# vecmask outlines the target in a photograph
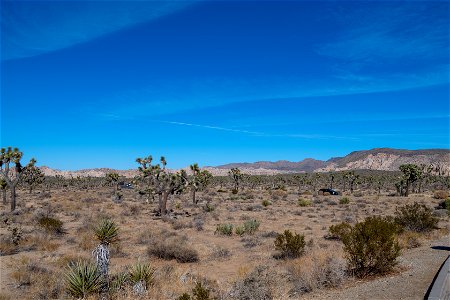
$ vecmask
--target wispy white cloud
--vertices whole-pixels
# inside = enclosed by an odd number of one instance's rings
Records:
[[[33,56],[68,47],[91,40],[103,35],[144,22],[159,18],[184,8],[192,3],[192,1],[173,1],[168,0],[164,1],[1,1],[2,60],[14,59]]]
[[[231,132],[240,133],[263,137],[283,137],[287,138],[310,139],[358,139],[354,137],[340,136],[327,135],[315,134],[301,134],[271,133],[255,131],[242,130],[238,129],[215,126],[197,124],[181,122],[171,121],[159,121],[159,122],[168,124],[193,127]]]

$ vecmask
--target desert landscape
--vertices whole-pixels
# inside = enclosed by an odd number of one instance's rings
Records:
[[[450,151],[437,150],[434,157],[418,152],[419,157],[431,164],[408,164],[410,171],[361,170],[297,173],[281,173],[270,175],[248,175],[236,168],[228,169],[229,176],[215,176],[193,164],[189,171],[180,170],[167,172],[170,179],[164,179],[162,172],[155,178],[154,170],[165,172],[161,165],[142,158],[135,176],[123,177],[110,169],[104,176],[93,177],[45,176],[42,170],[30,164],[23,168],[21,181],[17,190],[17,207],[10,212],[9,193],[1,208],[1,299],[66,299],[75,298],[98,299],[337,299],[423,299],[432,283],[434,276],[448,255],[449,239],[449,202],[448,198],[449,178],[446,161]],[[348,224],[349,228],[376,216],[381,217],[392,216],[369,230],[389,230],[381,226],[397,224],[391,237],[393,243],[382,249],[359,249],[366,255],[374,255],[375,262],[395,248],[399,250],[391,262],[383,261],[380,267],[372,261],[363,266],[354,265],[343,242],[345,229],[337,230],[339,224]],[[96,273],[101,274],[102,259],[98,257],[99,244],[108,248],[106,275],[101,275],[97,286],[81,285],[83,281],[95,280],[82,272],[82,264],[93,267]],[[391,151],[383,149],[342,158],[350,165],[360,165],[373,160],[372,154],[387,156]],[[411,170],[417,171],[416,178],[408,184],[408,196],[398,189],[399,182],[411,175]],[[99,231],[102,226],[117,228],[108,238]],[[187,179],[176,188],[172,188],[177,176],[184,172]],[[167,192],[167,207],[162,210],[161,197]],[[3,155],[2,173],[7,165],[7,150]],[[338,191],[338,195],[320,192],[322,188]],[[399,151],[399,158],[408,159],[408,153]],[[82,281],[72,282],[70,273]],[[33,172],[35,180],[25,180]],[[165,180],[173,183],[159,186]]]

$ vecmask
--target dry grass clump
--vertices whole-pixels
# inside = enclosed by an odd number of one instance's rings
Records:
[[[276,284],[276,279],[275,274],[270,271],[268,267],[262,266],[258,266],[250,273],[249,273],[243,278],[235,282],[230,293],[230,298],[233,299],[245,300],[262,299],[274,299],[274,287]]]
[[[435,190],[433,197],[436,199],[446,199],[450,196],[449,195],[448,191],[442,190],[437,190],[436,192]]]
[[[287,267],[290,275],[290,279],[294,286],[292,293],[301,294],[328,287],[338,287],[347,278],[346,267],[346,263],[338,249],[314,249],[303,256],[294,260],[288,262]]]
[[[199,259],[197,251],[190,246],[187,242],[187,238],[181,237],[176,236],[167,238],[162,235],[161,236],[152,238],[147,249],[148,255],[157,257],[162,259],[169,260],[175,259],[178,262],[182,263],[197,262]]]

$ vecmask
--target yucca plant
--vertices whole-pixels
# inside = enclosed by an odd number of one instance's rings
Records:
[[[139,294],[143,294],[147,289],[147,288],[151,283],[153,277],[154,271],[148,264],[142,264],[138,262],[129,268],[129,276],[130,280],[133,285],[133,289],[134,293]]]
[[[98,293],[101,289],[103,284],[100,272],[99,273],[96,265],[88,262],[83,261],[79,261],[74,264],[69,266],[66,274],[66,278],[67,290],[70,295],[76,298],[84,298],[91,294]]]
[[[114,221],[107,219],[103,219],[97,226],[95,229],[95,234],[96,238],[100,241],[100,244],[93,250],[92,254],[96,260],[98,272],[100,273],[104,282],[103,291],[106,291],[108,288],[108,274],[110,254],[108,247],[108,245],[118,240],[118,227]]]
[[[129,273],[127,272],[122,272],[112,276],[109,289],[110,293],[115,293],[122,289],[126,286],[130,279]]]

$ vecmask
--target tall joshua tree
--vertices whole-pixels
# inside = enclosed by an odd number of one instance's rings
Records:
[[[193,203],[197,205],[198,201],[196,198],[196,192],[203,189],[209,184],[212,177],[212,175],[209,171],[205,170],[200,170],[200,169],[197,163],[193,163],[195,164],[190,165],[190,169],[193,175],[189,180],[188,183],[191,189],[191,192]]]
[[[23,153],[17,148],[8,147],[7,149],[1,147],[0,154],[0,175],[5,181],[10,190],[11,194],[11,211],[14,211],[16,208],[16,188],[21,179],[22,175],[27,168],[31,168],[37,162],[33,157],[25,168],[20,163]],[[11,164],[16,164],[13,170]]]
[[[400,171],[402,171],[403,175],[402,181],[403,181],[405,185],[404,194],[405,197],[408,197],[409,193],[410,186],[422,177],[422,172],[420,168],[417,165],[413,164],[404,164],[399,167]]]
[[[241,172],[238,168],[231,168],[231,169],[228,173],[228,174],[231,178],[233,181],[234,186],[233,189],[233,194],[237,194],[239,190],[239,188],[243,178],[243,174]]]
[[[24,169],[22,176],[22,181],[26,183],[27,184],[29,189],[29,193],[31,194],[34,187],[44,182],[45,178],[43,172],[38,168],[34,165],[30,165],[30,166]]]
[[[182,170],[176,173],[169,173],[166,169],[166,165],[167,163],[164,157],[161,157],[160,164],[152,165],[152,155],[144,158],[137,158],[136,161],[139,165],[138,169],[141,173],[141,177],[149,188],[146,189],[147,193],[151,193],[153,195],[158,195],[159,201],[159,206],[158,211],[161,215],[165,215],[167,212],[167,202],[169,195],[181,193],[187,185],[187,175],[186,171]]]
[[[114,192],[117,192],[118,188],[118,186],[119,174],[115,172],[111,172],[106,174],[106,181],[114,186]]]

